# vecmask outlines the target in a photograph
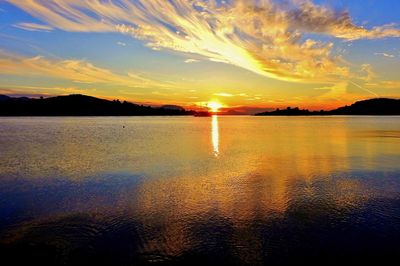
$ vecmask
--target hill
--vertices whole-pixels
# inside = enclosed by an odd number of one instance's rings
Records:
[[[376,98],[374,99],[359,101],[351,105],[338,108],[329,112],[332,114],[337,115],[400,115],[400,99]]]
[[[111,101],[90,96],[75,94],[77,95],[60,96],[36,99],[24,97],[16,98],[3,95],[0,95],[0,115],[3,116],[152,116],[175,115],[194,115],[195,111],[187,111],[182,108],[155,108],[153,107],[140,105],[124,101],[122,103],[118,100]]]
[[[274,111],[259,113],[255,115],[260,116],[301,116],[324,115],[400,115],[400,99],[378,98],[368,100],[358,101],[351,105],[338,108],[333,110],[327,111],[322,110],[320,111],[310,111],[306,109],[293,108],[289,107],[286,109],[277,109]]]

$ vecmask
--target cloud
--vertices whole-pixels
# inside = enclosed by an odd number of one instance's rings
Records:
[[[29,31],[36,31],[49,32],[53,30],[54,29],[50,26],[41,24],[31,23],[20,23],[12,25],[17,28]]]
[[[219,92],[221,93],[216,93],[212,94],[215,96],[226,97],[248,97],[249,95],[245,93],[239,93],[235,94],[224,92]],[[257,98],[262,99],[258,96],[262,96],[260,95],[255,95],[254,94],[255,98]]]
[[[118,41],[117,44],[117,45],[124,46],[124,47],[128,45],[127,44],[123,42]]]
[[[295,6],[292,10],[288,11],[286,16],[289,27],[297,29],[303,32],[320,33],[351,41],[353,40],[366,39],[378,39],[390,37],[400,37],[400,29],[396,28],[394,23],[378,26],[368,29],[363,26],[356,25],[353,21],[348,11],[346,10],[337,11],[323,6],[317,5],[308,0],[294,0],[292,1]]]
[[[373,70],[372,66],[369,64],[362,64],[361,67],[361,72],[364,73],[364,76],[360,76],[361,79],[365,81],[370,81],[376,77],[375,72]]]
[[[188,63],[195,63],[200,61],[196,59],[195,59],[187,59],[183,62]]]
[[[347,92],[348,84],[348,82],[343,81],[333,85],[324,87],[314,88],[316,90],[320,90],[324,92],[313,99],[316,101],[340,101],[346,98],[346,99],[350,97],[349,96]]]
[[[374,53],[374,55],[375,55],[386,57],[393,58],[396,56],[391,54],[385,53]]]
[[[343,101],[347,100],[354,99],[354,97],[358,97],[361,94],[357,93],[353,93],[353,95],[349,95],[348,89],[351,85],[363,92],[363,94],[368,93],[366,94],[371,95],[374,97],[379,97],[379,95],[373,91],[352,81],[342,81],[330,86],[315,88],[313,89],[316,90],[320,90],[325,92],[319,95],[314,98],[316,101]]]
[[[168,86],[168,84],[148,79],[134,73],[128,73],[125,75],[117,74],[107,69],[96,66],[91,63],[84,60],[68,59],[50,59],[42,56],[28,57],[18,55],[3,51],[0,51],[0,74],[27,76],[41,76],[57,78],[72,81],[76,83],[99,84],[106,84],[133,87],[147,88],[162,87]]]
[[[311,38],[305,38],[305,34],[321,34],[349,41],[361,39],[376,39],[390,37],[400,37],[400,30],[391,24],[374,27],[370,29],[355,24],[347,11],[339,11],[315,4],[308,0],[290,0],[286,1],[258,0],[219,1],[213,0],[140,0],[88,1],[68,0],[51,1],[29,0],[8,0],[8,1],[52,26],[63,30],[77,32],[118,32],[141,40],[154,50],[166,49],[201,56],[215,62],[221,62],[239,67],[264,76],[289,81],[332,82],[351,77],[350,71],[344,60],[332,53],[333,43],[320,41]]]
[[[364,84],[366,86],[364,87],[375,89],[400,89],[400,80],[383,80],[385,81],[368,82]]]
[[[226,97],[232,97],[236,95],[228,93],[220,92],[222,93],[214,93],[213,95],[217,96]]]
[[[9,96],[16,97],[20,97],[24,96],[26,97],[37,98],[41,96],[52,96],[68,94],[83,94],[92,93],[97,90],[92,88],[90,89],[82,89],[74,87],[51,87],[39,86],[41,87],[33,86],[12,86],[10,87],[0,87],[0,94],[5,94]],[[29,91],[29,93],[26,92]]]

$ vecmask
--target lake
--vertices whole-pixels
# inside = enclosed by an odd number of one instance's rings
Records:
[[[215,116],[205,117],[0,117],[0,258],[14,261],[38,261],[42,264],[57,265],[89,265],[190,264],[283,265],[303,262],[322,265],[350,262],[381,262],[386,259],[400,259],[400,117],[282,117]]]

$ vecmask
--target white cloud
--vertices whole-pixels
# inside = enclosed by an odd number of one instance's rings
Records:
[[[390,58],[394,58],[395,56],[396,55],[385,53],[374,53],[374,55],[376,55]]]

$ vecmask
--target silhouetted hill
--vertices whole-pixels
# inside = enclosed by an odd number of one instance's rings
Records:
[[[259,113],[255,115],[262,116],[300,116],[323,115],[400,115],[400,99],[376,98],[367,100],[359,101],[351,105],[338,108],[333,110],[327,111],[322,110],[320,111],[310,111],[306,109],[302,110],[298,108],[292,108],[288,107],[287,109],[276,109],[275,111]]]
[[[4,95],[0,95],[0,102],[7,101],[10,99],[11,99],[11,97]]]
[[[338,108],[329,112],[332,114],[337,115],[400,115],[400,100],[398,99],[378,98],[367,100],[359,101],[351,105]]]
[[[157,108],[134,104],[126,101],[122,102],[118,100],[111,101],[83,95],[75,95],[61,96],[37,99],[23,97],[19,98],[15,98],[3,95],[0,95],[0,115],[5,116],[147,116],[154,115],[158,116],[167,115],[194,115],[195,111],[187,111],[183,109]]]

